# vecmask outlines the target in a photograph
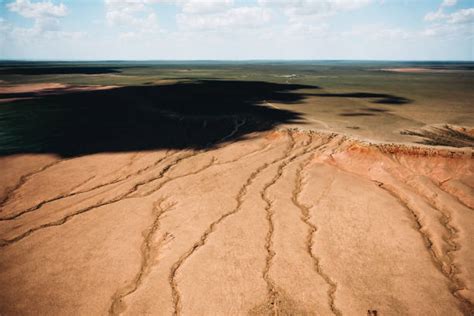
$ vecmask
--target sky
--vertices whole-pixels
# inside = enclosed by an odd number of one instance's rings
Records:
[[[230,60],[279,59],[300,60],[474,60],[474,0],[120,0],[0,0],[0,59],[67,60]]]

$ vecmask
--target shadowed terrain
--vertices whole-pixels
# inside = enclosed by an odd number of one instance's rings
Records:
[[[373,103],[380,104],[395,105],[399,105],[406,104],[412,102],[409,99],[395,95],[374,93],[360,92],[353,93],[319,93],[309,94],[312,96],[320,97],[343,98],[350,98],[371,99]]]
[[[0,138],[0,154],[4,155],[8,154],[33,152],[56,153],[62,156],[71,156],[102,152],[132,151],[171,148],[194,148],[211,147],[222,141],[227,141],[240,138],[251,132],[268,130],[281,124],[298,122],[301,116],[295,112],[261,106],[262,100],[273,100],[278,102],[291,104],[302,100],[305,95],[291,92],[303,88],[318,88],[313,86],[281,84],[245,81],[216,81],[202,80],[166,85],[116,87],[107,90],[77,92],[59,91],[46,91],[31,93],[0,93],[0,98],[18,99],[0,107],[0,128],[3,134]]]
[[[332,63],[246,64],[161,63],[128,65],[104,62],[88,63],[0,63],[0,303],[0,315],[381,315],[474,315],[474,247],[474,188],[472,111],[472,74],[456,72],[412,73],[380,71],[399,64],[336,65]],[[18,68],[16,73],[1,73],[2,68]]]

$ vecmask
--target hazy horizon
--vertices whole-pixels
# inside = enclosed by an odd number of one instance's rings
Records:
[[[398,63],[474,63],[474,60],[448,59],[431,59],[433,60],[415,59],[411,60],[407,59],[332,59],[255,59],[31,59],[25,58],[21,59],[10,58],[6,59],[0,59],[0,62],[161,62],[165,63],[172,62],[258,62],[298,62],[296,63],[305,62],[317,62],[328,63],[335,62],[333,63],[342,62],[363,62]]]

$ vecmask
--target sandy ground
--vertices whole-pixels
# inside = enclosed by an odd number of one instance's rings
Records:
[[[24,94],[24,96],[8,98],[0,98],[0,104],[20,100],[30,99],[46,95],[67,93],[76,92],[86,91],[105,90],[115,88],[115,86],[91,85],[84,86],[72,85],[68,85],[60,83],[32,83],[28,84],[4,84],[0,85],[0,94]]]
[[[247,139],[204,150],[157,150],[145,152],[104,153],[65,159],[52,155],[20,155],[0,157],[0,257],[0,315],[112,314],[202,315],[474,315],[474,195],[474,162],[470,139],[456,139],[464,148],[438,147],[386,143],[406,139],[392,131],[413,126],[413,120],[405,120],[393,110],[371,121],[359,113],[338,120],[323,115],[309,111],[303,103],[300,109],[307,121],[296,128],[286,127],[269,132],[252,134]],[[0,87],[0,94],[26,93],[21,98],[88,90],[115,88],[111,86],[75,86],[47,83]],[[284,105],[265,102],[266,106],[280,108]],[[385,141],[369,142],[376,134]],[[230,139],[243,123],[223,139]],[[472,135],[472,130],[462,129],[463,134]]]
[[[383,68],[379,70],[384,71],[392,72],[405,73],[446,73],[461,72],[465,72],[466,70],[446,69],[438,69],[428,68],[416,67],[408,68],[410,67],[406,68]]]
[[[404,145],[374,145],[337,134],[289,129],[253,134],[248,139],[207,150],[164,150],[92,155],[68,159],[44,155],[19,155],[0,159],[2,174],[0,225],[0,314],[83,315],[112,314],[201,315],[470,315],[474,312],[474,185],[472,149],[433,148]]]
[[[371,101],[358,98],[332,98],[311,96],[297,104],[290,104],[271,102],[265,102],[264,105],[279,109],[296,111],[303,114],[304,120],[303,124],[297,124],[292,127],[304,127],[308,129],[324,130],[357,137],[361,139],[368,139],[381,142],[414,143],[420,142],[424,143],[426,139],[442,139],[451,136],[437,129],[447,124],[458,130],[468,134],[474,125],[474,108],[468,99],[465,104],[458,104],[432,103],[411,103],[400,106],[385,105],[381,104],[374,105]],[[422,138],[407,135],[405,131],[422,131],[430,129],[433,133],[432,137]],[[470,147],[474,146],[471,141]]]

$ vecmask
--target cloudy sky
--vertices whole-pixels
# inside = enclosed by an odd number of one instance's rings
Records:
[[[256,59],[349,59],[406,60],[474,60],[474,0],[0,0],[0,59],[60,59],[64,60],[91,59],[187,59],[225,59],[229,60]]]

